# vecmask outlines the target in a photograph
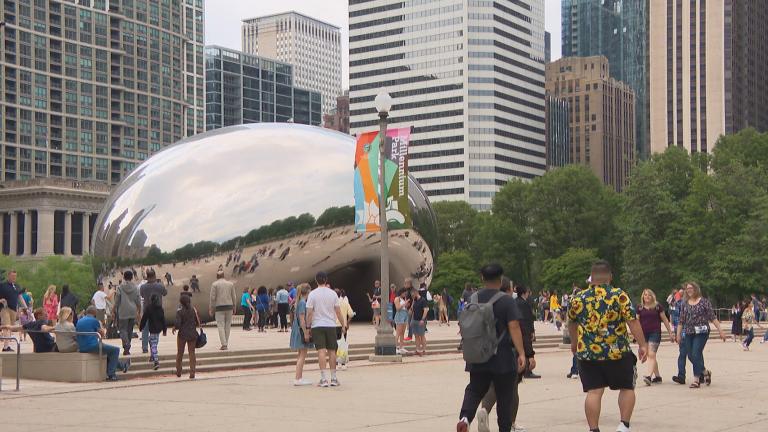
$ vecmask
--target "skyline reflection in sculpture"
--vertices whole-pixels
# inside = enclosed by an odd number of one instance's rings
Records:
[[[94,262],[99,271],[106,271],[108,280],[118,282],[120,269],[154,266],[159,277],[168,272],[171,297],[196,274],[201,288],[207,291],[220,266],[235,283],[238,293],[248,286],[276,287],[290,281],[309,281],[319,269],[328,272],[335,286],[345,289],[359,313],[366,314],[366,292],[378,277],[379,233],[355,234],[352,182],[355,140],[348,135],[309,126],[281,124],[251,124],[220,129],[186,139],[153,156],[121,183],[107,202],[97,222],[93,237]],[[434,263],[435,219],[426,194],[413,179],[409,177],[409,203],[414,223],[413,229],[392,231],[390,240],[393,280],[400,285],[406,276],[430,283]],[[200,311],[207,310],[207,304],[199,294],[193,301]],[[229,254],[240,255],[237,263]]]

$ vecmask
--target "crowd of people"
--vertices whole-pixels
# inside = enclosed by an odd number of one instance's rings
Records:
[[[594,264],[585,289],[573,284],[572,291],[560,295],[553,291],[542,291],[531,303],[519,300],[528,289],[516,286],[518,311],[510,311],[498,301],[494,304],[496,290],[504,291],[505,282],[500,267],[494,265],[485,267],[481,272],[486,289],[477,291],[467,286],[462,296],[464,314],[478,308],[475,304],[491,304],[497,327],[494,337],[499,337],[495,355],[470,362],[473,355],[467,355],[467,338],[462,340],[470,381],[466,389],[456,431],[465,432],[476,416],[479,432],[489,431],[488,412],[496,399],[499,431],[523,431],[515,422],[520,399],[516,383],[530,373],[536,363],[530,361],[528,347],[520,347],[516,340],[518,331],[524,344],[535,339],[535,334],[526,334],[527,321],[533,322],[535,310],[542,322],[567,326],[573,354],[573,363],[567,377],[580,379],[585,393],[585,413],[590,432],[598,432],[602,397],[606,387],[620,392],[618,398],[620,417],[616,432],[630,432],[630,422],[635,400],[634,392],[637,375],[637,362],[646,363],[646,374],[641,378],[647,387],[663,382],[656,357],[664,330],[671,342],[676,344],[679,351],[676,374],[671,378],[674,382],[685,386],[687,361],[692,364],[693,374],[689,387],[693,390],[712,383],[712,372],[705,364],[704,351],[713,326],[720,339],[727,340],[713,305],[702,293],[697,282],[685,282],[681,288],[672,291],[663,305],[652,290],[645,289],[634,304],[626,292],[613,286],[610,263],[600,261]],[[765,302],[754,295],[732,308],[734,340],[744,335],[743,346],[747,351],[754,336],[754,329],[765,317]],[[472,318],[461,315],[459,321],[462,331],[478,336],[471,330]],[[637,354],[631,350],[631,342],[637,343]],[[531,313],[528,319],[522,316]]]
[[[115,287],[107,287],[100,282],[96,291],[82,310],[78,309],[81,300],[63,284],[60,297],[56,286],[50,285],[43,295],[41,307],[34,308],[34,300],[17,282],[17,273],[13,270],[8,272],[6,281],[0,284],[0,328],[4,337],[18,331],[21,339],[28,334],[35,353],[61,352],[102,353],[107,357],[106,377],[110,381],[118,380],[117,371],[127,372],[130,366],[130,349],[136,326],[142,334],[142,352],[150,354],[149,358],[155,369],[159,368],[158,342],[160,334],[167,334],[166,319],[162,300],[168,293],[165,285],[158,280],[153,269],[147,269],[144,274],[146,281],[139,286],[133,282],[135,271],[125,271],[120,284]],[[200,345],[202,325],[197,312],[191,305],[191,294],[188,289],[179,296],[172,333],[177,334],[178,348],[176,363],[176,375],[181,377],[184,346],[188,347],[190,359],[190,378],[194,378],[195,367],[194,348]],[[119,348],[102,342],[109,337],[108,329],[114,329],[122,343],[122,360]],[[3,352],[13,351],[9,339],[3,339]]]
[[[606,387],[617,391],[620,417],[616,432],[630,432],[638,360],[646,365],[642,380],[648,387],[664,382],[656,356],[664,333],[678,348],[678,365],[671,381],[685,385],[687,361],[692,364],[693,375],[689,387],[693,389],[712,384],[712,371],[705,366],[704,351],[713,325],[723,342],[727,340],[714,308],[696,282],[687,282],[661,302],[653,291],[645,288],[635,303],[625,291],[613,286],[611,264],[600,260],[593,265],[585,289],[575,282],[568,292],[543,291],[535,296],[527,287],[511,282],[497,263],[485,266],[481,271],[483,287],[465,286],[452,315],[454,300],[447,290],[430,293],[425,282],[414,288],[414,280],[406,277],[401,288],[391,283],[388,301],[384,301],[379,280],[367,294],[375,325],[391,325],[396,335],[398,355],[409,355],[404,342],[415,341],[414,355],[425,356],[427,327],[430,318],[440,325],[450,325],[451,318],[457,319],[462,340],[460,347],[469,377],[456,431],[465,432],[476,418],[479,432],[489,431],[489,413],[495,405],[500,432],[525,431],[516,421],[520,403],[519,384],[523,378],[538,378],[533,343],[536,339],[534,323],[538,319],[569,331],[573,360],[568,377],[580,379],[585,396],[585,413],[590,432],[598,432],[602,397]],[[125,270],[118,286],[100,284],[79,315],[79,299],[66,287],[48,286],[37,308],[33,297],[16,283],[17,273],[11,270],[0,287],[0,330],[29,336],[35,352],[102,352],[107,358],[107,380],[117,380],[117,371],[128,372],[135,328],[141,333],[141,347],[157,370],[160,366],[158,343],[168,330],[164,305],[172,279],[159,280],[153,268],[142,269],[142,283],[135,283],[136,270]],[[240,295],[221,269],[210,288],[208,314],[215,319],[221,350],[228,350],[233,315],[243,312],[243,330],[273,328],[290,334],[287,346],[298,353],[293,385],[300,386],[315,384],[303,376],[309,350],[317,350],[320,369],[319,387],[339,387],[337,367],[347,364],[349,324],[355,315],[344,289],[331,287],[327,273],[317,272],[314,284],[289,282],[274,289],[246,287]],[[199,313],[190,300],[195,290],[186,284],[178,299],[172,328],[177,340],[176,375],[181,377],[184,352],[189,356],[189,378],[195,378],[196,349],[207,343]],[[731,311],[733,340],[742,342],[743,349],[748,351],[756,330],[766,318],[766,300],[755,295],[735,305]],[[109,329],[116,329],[122,348],[103,343]],[[13,351],[8,340],[4,340],[3,351]]]

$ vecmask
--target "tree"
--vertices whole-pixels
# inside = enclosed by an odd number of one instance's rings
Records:
[[[682,201],[689,195],[695,169],[690,157],[685,150],[671,146],[665,153],[654,155],[649,161],[641,163],[634,171],[625,192],[622,216],[620,224],[624,239],[623,262],[623,281],[630,287],[650,288],[657,292],[664,292],[682,283],[683,272],[679,264],[686,251],[682,239],[685,228],[682,221],[684,213]]]
[[[486,264],[493,262],[500,264],[504,269],[506,276],[516,283],[531,285],[530,271],[530,262],[531,254],[529,250],[530,237],[525,228],[513,223],[507,218],[499,214],[480,213],[476,219],[476,227],[469,252],[476,261],[476,269]]]
[[[438,244],[441,251],[449,252],[465,250],[469,250],[475,228],[475,224],[478,213],[467,202],[461,201],[444,201],[434,203],[432,207],[436,214],[437,222]]]
[[[711,269],[711,285],[720,289],[711,290],[711,294],[722,304],[726,304],[730,300],[747,298],[751,293],[765,292],[765,282],[768,278],[768,254],[765,249],[768,242],[768,198],[762,197],[761,201],[754,210],[750,221],[746,223],[743,230],[739,235],[729,238],[713,253]]]
[[[570,248],[595,248],[598,255],[608,260],[616,267],[620,267],[620,256],[622,248],[618,219],[621,209],[621,200],[616,192],[606,186],[586,167],[579,165],[570,165],[550,172],[532,182],[528,197],[528,217],[532,239],[542,259],[558,257]]]
[[[441,292],[445,288],[451,296],[455,298],[459,297],[464,288],[465,283],[469,282],[476,285],[480,283],[479,271],[472,257],[466,251],[444,252],[438,256],[436,270],[430,289],[434,292]]]
[[[543,268],[540,277],[540,281],[544,288],[561,292],[564,291],[570,292],[572,285],[575,283],[583,288],[590,273],[592,264],[599,259],[595,249],[570,248],[562,255],[556,258],[548,259],[543,262]]]
[[[81,262],[74,259],[57,256],[46,257],[41,261],[18,261],[8,256],[0,256],[0,269],[8,271],[14,268],[17,272],[19,285],[27,289],[32,295],[35,300],[35,304],[42,306],[42,297],[49,285],[56,285],[60,295],[62,284],[68,284],[71,290],[80,300],[81,305],[89,301],[96,288],[96,281],[90,256],[85,256]]]

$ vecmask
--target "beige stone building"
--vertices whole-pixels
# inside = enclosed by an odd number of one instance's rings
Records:
[[[591,56],[589,57],[565,57],[546,65],[546,90],[548,94],[567,101],[569,105],[570,140],[568,162],[586,165],[606,184],[614,187],[619,192],[624,187],[635,158],[635,93],[627,85],[610,77],[610,70],[607,58],[603,56]]]
[[[248,54],[269,58],[291,64],[294,69],[293,83],[298,87],[312,91],[319,92],[322,96],[322,114],[329,114],[336,106],[336,99],[342,92],[342,39],[340,27],[293,11],[247,19],[242,21],[242,51]]]
[[[110,192],[110,186],[99,182],[89,182],[48,178],[4,182],[0,188],[0,250],[3,254],[28,259],[41,258],[52,255],[81,256],[90,253],[90,242],[98,214]]]
[[[721,135],[736,132],[747,127],[753,127],[763,131],[768,130],[768,111],[764,106],[768,96],[768,83],[765,78],[768,68],[768,39],[765,35],[765,24],[768,19],[768,1],[734,0],[709,1],[669,0],[650,2],[649,58],[650,62],[650,117],[651,151],[660,152],[673,145],[685,148],[691,152],[710,152]]]

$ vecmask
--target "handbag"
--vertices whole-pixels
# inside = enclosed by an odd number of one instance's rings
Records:
[[[200,331],[196,339],[195,347],[200,348],[204,347],[207,343],[207,336],[204,332],[199,317],[197,310],[193,308],[195,312],[197,323],[200,328]]]
[[[206,335],[201,327],[199,333],[197,337],[195,346],[196,348],[200,348],[204,347],[207,343],[207,335]]]

